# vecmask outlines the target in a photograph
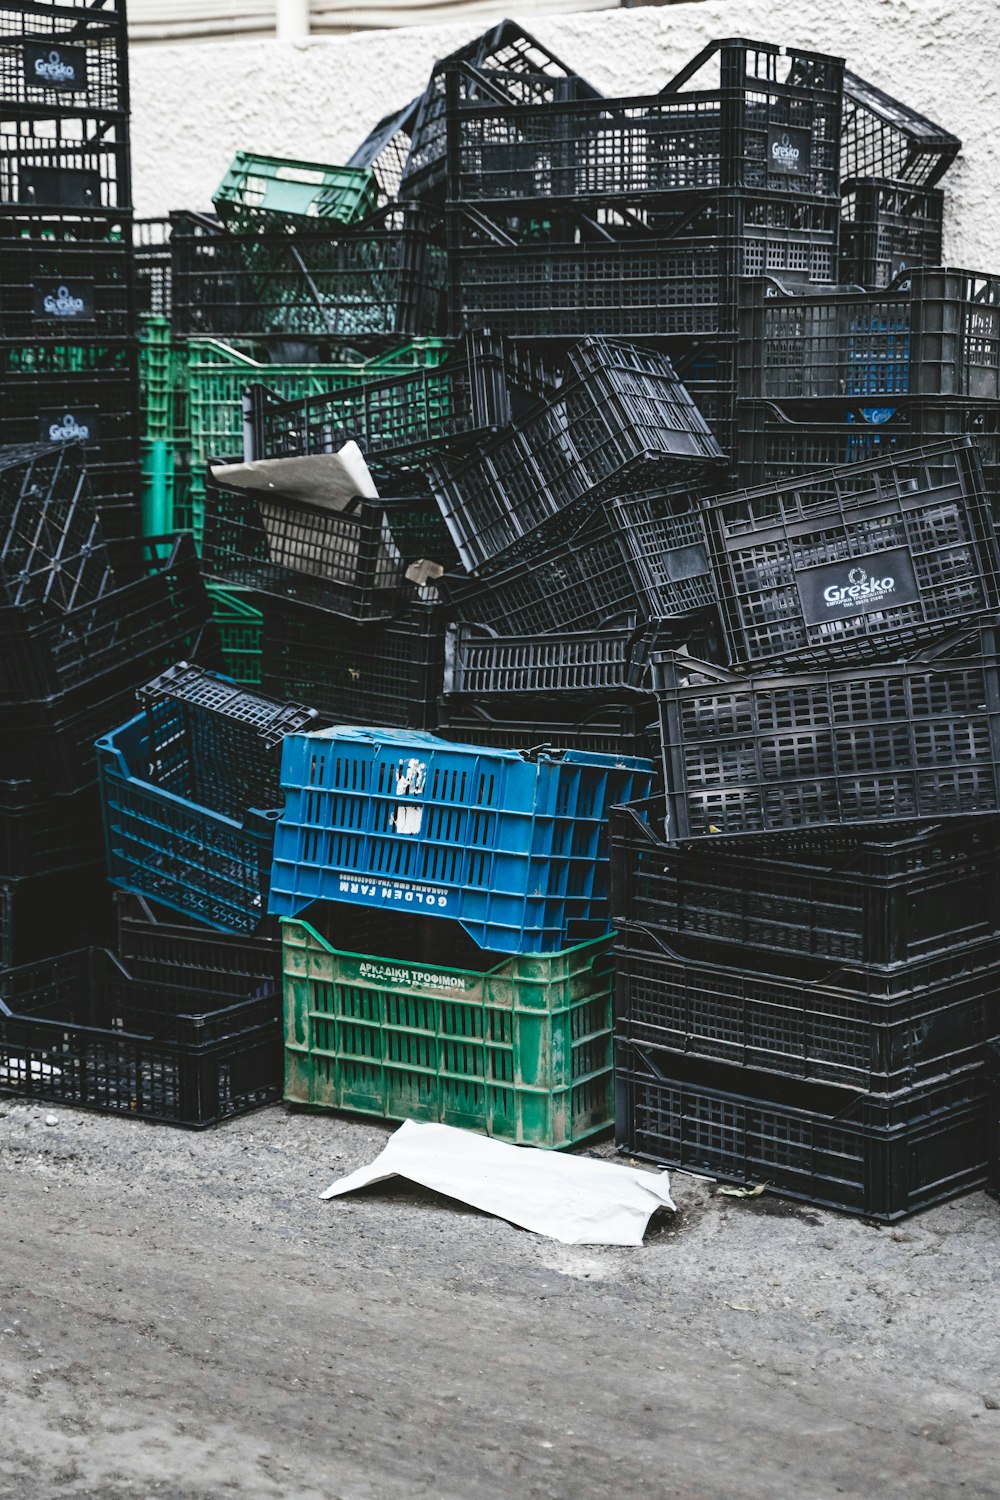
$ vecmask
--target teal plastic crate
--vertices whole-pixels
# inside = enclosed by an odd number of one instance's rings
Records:
[[[259,687],[262,679],[262,642],[263,620],[262,610],[253,604],[250,594],[207,582],[206,588],[219,634],[221,647],[227,673],[237,682],[246,686]]]
[[[611,937],[606,937],[551,954],[510,956],[476,951],[463,935],[434,922],[388,924],[377,957],[335,946],[309,923],[287,919],[282,922],[285,1032],[285,1097],[289,1102],[391,1118],[441,1122],[521,1144],[550,1148],[567,1147],[610,1126],[613,1118]],[[342,926],[349,931],[357,914],[349,909]]]
[[[215,195],[214,204],[220,220],[230,228],[242,232],[286,226],[315,227],[316,220],[348,225],[376,210],[379,199],[378,184],[373,169],[310,163],[238,151]]]

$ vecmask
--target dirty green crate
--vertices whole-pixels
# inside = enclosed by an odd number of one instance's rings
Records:
[[[213,616],[219,630],[222,651],[227,673],[238,682],[247,686],[259,687],[261,683],[262,633],[262,611],[252,603],[250,594],[208,582],[206,588],[212,607]]]
[[[389,956],[371,956],[337,948],[305,921],[282,919],[285,1028],[285,1098],[290,1102],[398,1119],[441,1122],[522,1144],[551,1148],[567,1147],[610,1126],[613,1120],[612,1027],[612,939],[608,936],[554,954],[512,956],[481,953],[481,967],[451,967],[458,955],[468,962],[467,940],[440,922],[429,937],[427,919],[401,920],[398,928],[381,914]],[[399,957],[400,952],[422,952],[419,962]],[[437,953],[452,963],[434,961]]]
[[[142,436],[147,441],[163,440],[180,445],[185,442],[187,427],[187,345],[174,341],[169,318],[150,316],[139,319],[139,374]]]
[[[308,227],[317,221],[351,225],[378,208],[378,186],[373,169],[302,162],[238,151],[215,195],[214,204],[220,220],[233,230],[247,232],[273,227],[302,225]]]

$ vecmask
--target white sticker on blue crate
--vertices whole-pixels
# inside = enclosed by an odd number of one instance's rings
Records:
[[[396,771],[396,794],[401,797],[422,795],[426,787],[427,763],[415,758],[411,758],[404,762],[400,759]],[[397,834],[419,835],[422,829],[423,807],[401,802],[397,807],[393,819],[393,823]]]
[[[338,871],[338,891],[340,895],[358,897],[364,899],[376,899],[382,903],[396,902],[418,906],[444,909],[448,907],[451,894],[445,889],[394,881],[389,883],[375,879],[365,880]]]

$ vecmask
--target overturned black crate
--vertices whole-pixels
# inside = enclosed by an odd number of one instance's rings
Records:
[[[841,148],[841,170],[844,181],[855,178],[885,178],[908,182],[918,186],[930,187],[940,180],[959,152],[962,144],[957,137],[847,69],[843,82],[844,93]]]
[[[22,215],[0,219],[0,282],[5,290],[0,312],[0,344],[60,344],[81,340],[128,342],[137,336],[132,277],[131,225],[127,216],[115,220],[63,211],[55,220]]]
[[[876,1095],[687,1058],[619,1034],[616,1038],[616,1139],[620,1149],[643,1160],[744,1185],[765,1183],[778,1194],[888,1223],[983,1185],[987,1174],[987,1084],[983,1062],[895,1094]]]
[[[783,193],[801,198],[838,196],[843,60],[739,39],[711,43],[658,94],[627,98],[541,97],[497,98],[497,91],[476,88],[475,69],[458,62],[447,70],[449,200],[469,205],[514,202],[524,208],[534,202],[544,214],[561,201],[586,205],[613,197],[634,202],[711,187]]]
[[[902,270],[915,266],[939,267],[942,263],[944,196],[940,189],[920,187],[909,183],[876,178],[850,180],[843,183],[839,280],[845,283],[873,289],[889,287]]]
[[[590,209],[569,205],[539,210],[535,218],[510,204],[449,208],[447,220],[450,272],[449,333],[481,328],[524,338],[564,340],[589,335],[639,340],[736,332],[739,278],[769,272],[808,284],[829,284],[837,275],[840,220],[839,200],[793,198],[783,194],[710,190],[654,204],[611,199]]]
[[[278,1099],[282,1075],[281,990],[274,982],[250,982],[242,998],[210,989],[201,970],[193,966],[183,987],[133,978],[119,960],[105,949],[88,948],[10,970],[0,977],[0,1087],[33,1098],[194,1128],[208,1126]]]
[[[463,563],[470,572],[495,566],[500,559],[529,555],[544,539],[556,540],[556,525],[566,534],[585,507],[605,497],[658,486],[708,484],[723,468],[724,454],[665,356],[614,341],[589,339],[570,350],[568,374],[557,394],[480,448],[476,455],[463,463],[436,459],[431,474],[442,512]]]
[[[409,158],[413,134],[423,97],[419,95],[400,110],[393,111],[379,120],[345,164],[349,167],[370,167],[375,175],[380,203],[385,204],[399,200],[401,183]]]
[[[973,439],[965,437],[723,496],[706,503],[706,516],[719,588],[721,614],[731,663],[750,666],[776,660],[821,666],[845,659],[878,659],[896,651],[908,654],[940,633],[996,609],[1000,601],[1000,561],[979,453]]]
[[[1000,276],[961,269],[916,267],[902,272],[889,287],[873,293],[835,287],[821,291],[786,285],[774,277],[746,283],[741,287],[738,394],[741,399],[790,400],[803,398],[860,397],[885,405],[898,396],[1000,400]]]
[[[94,860],[99,845],[94,844],[71,865],[18,879],[0,878],[0,977],[3,971],[63,952],[67,946],[111,941],[113,934],[113,905],[102,862]],[[0,1089],[8,1082],[3,1075],[2,1050],[0,1046]],[[0,1004],[0,1025],[4,1015]]]
[[[640,926],[617,929],[615,1025],[632,1041],[735,1067],[884,1094],[912,1087],[982,1060],[984,1044],[996,1031],[1000,1014],[997,987],[1000,976],[1000,945],[993,939],[964,954],[961,967],[949,956],[935,964],[910,967],[885,986],[889,993],[859,993],[854,975],[833,970],[819,979],[748,970],[739,961],[729,966],[683,957],[670,947],[669,937]]]
[[[43,608],[62,613],[87,604],[114,587],[114,578],[90,489],[82,445],[74,442],[0,447],[0,637],[20,620]]]
[[[621,701],[598,693],[589,700],[572,699],[553,705],[534,705],[530,716],[525,713],[524,699],[498,698],[471,700],[467,697],[441,696],[437,729],[444,738],[463,744],[480,745],[500,750],[569,749],[604,755],[657,759],[655,706],[651,697],[636,693]]]
[[[285,497],[277,492],[233,488],[216,477],[210,464],[206,481],[203,565],[207,575],[223,583],[250,588],[261,594],[356,619],[388,619],[419,598],[420,585],[408,581],[407,566],[393,540],[383,507],[377,502],[356,498],[342,511]]]
[[[322,359],[331,348],[377,352],[401,336],[436,334],[441,326],[441,299],[445,282],[445,255],[439,222],[418,205],[389,205],[353,226],[285,233],[233,235],[206,216],[176,213],[171,219],[171,291],[174,334],[181,338],[202,335],[286,345],[289,339],[301,344],[299,358]]]
[[[653,682],[659,706],[670,836],[680,840],[854,822],[894,822],[1000,811],[1000,656],[997,651],[1000,622],[994,619],[973,631],[959,631],[907,661],[861,663],[810,673],[739,675],[671,651],[652,655]]]
[[[264,691],[274,696],[306,700],[335,722],[394,726],[420,729],[435,728],[437,700],[442,688],[446,618],[443,608],[433,600],[412,603],[396,617],[379,622],[353,621],[269,597],[263,604],[262,679]]]
[[[480,97],[555,103],[560,100],[598,96],[598,91],[567,68],[557,57],[514,22],[504,21],[436,63],[426,90],[419,100],[410,130],[411,140],[401,181],[400,196],[441,202],[446,194],[449,99],[449,75],[458,71],[457,85],[452,85],[451,101]]]
[[[706,644],[716,616],[717,592],[709,556],[703,513],[687,491],[642,491],[629,497],[607,499],[560,543],[480,580],[458,572],[446,573],[440,584],[459,621],[490,626],[500,635],[544,635],[552,632],[599,629],[610,619],[633,611],[650,619],[688,621],[691,635]],[[706,649],[711,660],[716,658],[716,649]]]
[[[888,991],[901,974],[940,959],[960,973],[966,953],[1000,937],[1000,823],[991,817],[935,823],[799,829],[758,838],[723,838],[679,844],[666,838],[666,801],[660,798],[615,809],[610,814],[612,913],[615,927],[649,932],[686,958],[819,981],[836,973],[837,983],[858,995]]]

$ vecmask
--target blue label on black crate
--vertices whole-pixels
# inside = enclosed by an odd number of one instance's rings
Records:
[[[377,877],[361,878],[355,875],[341,873],[338,877],[338,894],[344,897],[353,897],[375,901],[381,904],[404,904],[412,906],[438,910],[446,909],[449,904],[449,892],[445,889],[382,879]]]
[[[75,279],[71,280],[45,279],[34,283],[34,318],[48,320],[57,319],[68,323],[95,321],[95,283],[91,280]]]
[[[45,442],[66,442],[77,441],[87,445],[99,442],[99,429],[100,415],[98,407],[82,406],[69,409],[65,407],[44,409],[39,412],[39,440]]]
[[[49,90],[53,89],[76,92],[85,90],[87,82],[87,54],[84,48],[32,43],[25,43],[23,49],[25,82],[28,87]]]
[[[805,623],[815,625],[887,609],[895,609],[919,600],[919,590],[909,553],[904,549],[894,549],[817,567],[795,575]]]
[[[775,173],[807,176],[811,174],[811,161],[812,139],[811,132],[803,128],[771,126],[768,131],[768,157],[769,171]]]

